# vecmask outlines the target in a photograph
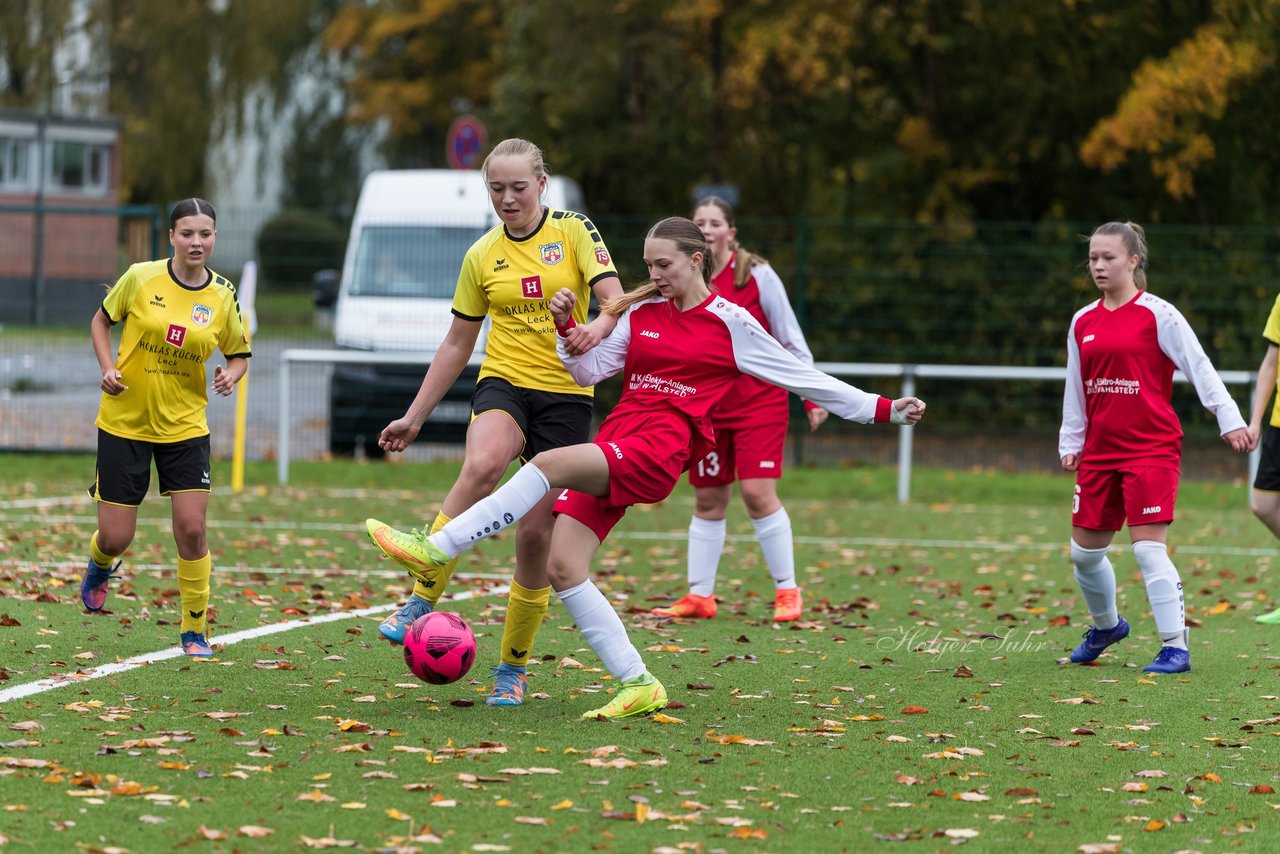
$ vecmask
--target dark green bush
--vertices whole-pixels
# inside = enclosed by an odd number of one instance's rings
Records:
[[[307,290],[311,288],[314,274],[323,269],[341,268],[347,233],[342,225],[324,214],[305,210],[286,210],[269,219],[259,231],[256,248],[263,288],[282,290]]]

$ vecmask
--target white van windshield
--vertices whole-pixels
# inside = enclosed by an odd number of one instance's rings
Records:
[[[488,229],[481,227],[422,225],[372,226],[361,228],[349,293],[353,296],[410,297],[452,299],[459,271],[466,250]]]

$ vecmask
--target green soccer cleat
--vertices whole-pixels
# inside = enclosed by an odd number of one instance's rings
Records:
[[[1254,622],[1267,625],[1280,625],[1280,607],[1270,612],[1257,616]]]
[[[584,713],[581,717],[586,720],[603,719],[610,720],[650,714],[664,708],[668,702],[668,697],[665,687],[647,671],[640,676],[623,683],[621,687],[611,701],[604,706]]]
[[[366,529],[374,542],[386,556],[401,564],[411,576],[429,588],[434,587],[437,582],[440,568],[448,564],[452,559],[432,543],[422,531],[401,532],[378,520],[370,518],[366,520]]]

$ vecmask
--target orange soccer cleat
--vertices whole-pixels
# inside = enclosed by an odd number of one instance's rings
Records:
[[[652,614],[663,616],[707,619],[714,618],[717,612],[717,603],[714,596],[700,596],[689,592],[670,606],[651,609]]]
[[[802,597],[799,588],[777,589],[776,591],[773,621],[781,623],[798,620],[802,613]]]

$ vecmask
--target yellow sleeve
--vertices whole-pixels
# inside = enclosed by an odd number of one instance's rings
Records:
[[[488,296],[484,289],[479,263],[482,253],[481,244],[478,242],[468,250],[461,266],[452,305],[454,314],[469,318],[482,318],[488,314],[490,303]]]
[[[245,326],[234,287],[228,282],[223,295],[224,310],[227,321],[220,330],[219,341],[219,348],[225,357],[246,356],[251,355],[251,349],[248,332]]]
[[[583,281],[590,287],[595,285],[598,280],[609,275],[617,275],[616,269],[598,230],[590,220],[583,216],[570,214],[578,227],[570,229],[574,253]]]
[[[141,280],[138,270],[138,265],[131,265],[110,290],[104,299],[102,305],[112,323],[119,323],[128,314],[133,302]]]
[[[1278,296],[1272,308],[1264,329],[1263,336],[1268,342],[1280,346],[1280,296]]]

